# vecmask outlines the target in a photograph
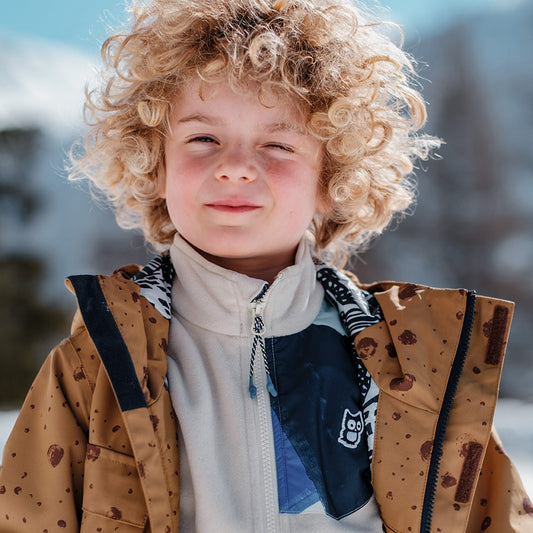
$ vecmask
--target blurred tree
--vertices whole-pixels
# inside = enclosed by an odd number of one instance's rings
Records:
[[[61,308],[53,304],[42,301],[41,292],[45,263],[41,258],[27,254],[14,254],[1,250],[0,255],[0,404],[18,406],[23,399],[42,361],[42,357],[48,343],[55,339],[60,330],[64,331],[66,324],[66,314]],[[39,209],[39,201],[31,186],[30,173],[36,151],[39,145],[40,131],[34,128],[14,128],[0,131],[0,224],[0,244],[2,244],[2,225],[14,220],[21,224],[27,224]]]
[[[38,198],[30,189],[29,176],[34,159],[34,155],[38,147],[41,134],[37,128],[12,128],[0,130],[0,219],[5,219],[9,217],[17,217],[23,223],[27,222],[32,215],[38,210],[39,205]]]
[[[510,232],[513,228],[501,223],[505,214],[502,204],[501,180],[498,179],[502,174],[490,108],[476,68],[476,64],[463,25],[451,31],[448,50],[449,60],[443,73],[446,79],[439,113],[434,117],[439,133],[448,142],[441,149],[443,160],[434,168],[440,200],[435,207],[439,212],[439,237],[443,245],[443,259],[459,286],[482,288],[495,296],[502,293],[496,283],[490,258],[492,250],[506,232]]]
[[[44,269],[43,263],[37,258],[29,256],[8,256],[0,259],[0,337],[1,341],[0,356],[0,405],[18,406],[22,401],[42,361],[43,353],[47,350],[46,345],[51,343],[61,331],[65,331],[67,320],[66,313],[60,307],[41,301],[39,295]]]

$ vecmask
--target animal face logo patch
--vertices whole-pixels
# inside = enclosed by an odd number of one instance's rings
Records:
[[[364,420],[361,412],[357,412],[356,414],[351,413],[347,408],[344,413],[338,442],[344,446],[352,449],[357,447],[361,440],[364,429]]]

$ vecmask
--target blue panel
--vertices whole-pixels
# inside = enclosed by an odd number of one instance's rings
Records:
[[[272,374],[278,393],[278,398],[271,398],[272,407],[278,417],[282,430],[303,465],[307,475],[314,485],[327,514],[337,519],[349,515],[367,503],[372,493],[366,435],[362,422],[362,396],[357,383],[356,370],[349,339],[334,328],[323,325],[312,325],[300,333],[283,337],[266,339],[267,353]],[[285,487],[282,479],[281,487]]]
[[[279,509],[281,513],[299,513],[303,511],[314,504],[319,501],[318,493],[314,485],[307,475],[305,468],[294,448],[285,434],[282,429],[278,418],[274,410],[272,410],[272,418],[276,456]]]

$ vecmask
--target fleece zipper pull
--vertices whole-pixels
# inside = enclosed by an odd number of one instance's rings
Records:
[[[277,397],[278,393],[271,379],[266,352],[265,340],[264,336],[265,332],[264,316],[263,315],[265,306],[264,297],[268,285],[266,285],[260,295],[250,303],[252,314],[252,321],[251,332],[253,336],[253,341],[250,362],[249,389],[251,398],[254,400],[258,392],[253,379],[254,374],[255,358],[258,347],[260,348],[263,360],[267,378],[267,390],[273,397]]]

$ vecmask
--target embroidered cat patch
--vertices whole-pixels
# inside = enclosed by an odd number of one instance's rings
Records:
[[[347,408],[344,412],[340,433],[338,440],[339,443],[348,448],[356,448],[360,442],[364,431],[364,423],[362,413],[358,412],[355,414],[351,413]]]

